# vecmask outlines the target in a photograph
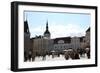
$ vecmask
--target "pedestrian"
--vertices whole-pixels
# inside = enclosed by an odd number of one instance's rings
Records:
[[[65,55],[65,59],[68,60],[69,59],[69,55],[67,51],[66,51],[64,55]]]
[[[87,56],[89,60],[90,58],[90,48],[87,53]]]
[[[72,52],[74,51],[70,52],[70,57],[72,60],[75,59],[74,52]]]
[[[75,55],[75,59],[80,59],[78,51],[77,53],[76,51],[74,57]]]

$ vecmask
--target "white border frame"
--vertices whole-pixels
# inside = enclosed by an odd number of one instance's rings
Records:
[[[92,45],[93,44],[95,44],[95,10],[91,9],[87,9],[75,8],[71,7],[73,8],[69,8],[65,7],[66,8],[60,7],[55,7],[41,6],[36,6],[32,5],[34,6],[23,5],[19,5],[18,8],[18,12],[19,10],[18,15],[18,36],[19,34],[18,39],[18,46],[19,44],[18,49],[18,68],[33,68],[46,67],[61,66],[69,66],[80,65],[95,64],[95,45]],[[67,12],[82,13],[87,13],[91,14],[91,25],[90,23],[91,29],[91,33],[92,31],[91,36],[92,41],[91,39],[91,59],[83,60],[75,60],[61,61],[52,61],[48,62],[50,61],[46,62],[48,61],[43,62],[45,61],[41,62],[24,62],[24,41],[23,43],[24,39],[24,32],[23,34],[24,30],[24,24],[23,19],[24,21],[23,16],[24,15],[23,12],[24,10],[28,10],[39,11],[51,11],[55,12],[53,11],[58,12]]]

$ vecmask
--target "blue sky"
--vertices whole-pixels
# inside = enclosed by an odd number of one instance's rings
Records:
[[[49,30],[51,34],[51,38],[61,37],[65,37],[69,36],[73,37],[71,36],[81,36],[85,35],[85,31],[90,27],[90,19],[91,21],[90,16],[91,18],[90,14],[80,14],[76,13],[78,14],[74,13],[65,13],[49,12],[44,12],[24,11],[24,20],[25,20],[27,19],[29,27],[30,33],[31,33],[31,37],[35,37],[37,35],[43,35],[44,32],[46,28],[46,24],[48,21]]]

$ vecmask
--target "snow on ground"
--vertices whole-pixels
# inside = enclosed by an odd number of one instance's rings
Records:
[[[57,56],[55,57],[53,59],[51,54],[50,56],[46,55],[46,58],[45,56],[44,60],[43,59],[43,57],[35,57],[35,61],[56,61],[59,60],[66,60],[64,57],[64,55],[60,55],[58,58]],[[85,53],[85,55],[80,57],[80,59],[88,59],[86,55]],[[69,60],[72,60],[70,57]]]

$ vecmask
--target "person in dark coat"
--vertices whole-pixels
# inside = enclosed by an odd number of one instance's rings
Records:
[[[32,57],[32,52],[30,50],[29,52],[29,55],[28,56],[30,62]]]
[[[75,59],[80,59],[78,52],[75,52],[75,56],[74,54]]]
[[[72,60],[75,59],[74,52],[72,52],[74,51],[70,52],[70,56]]]
[[[65,59],[68,60],[69,59],[69,55],[67,51],[66,51],[64,55],[65,55]]]
[[[87,53],[87,56],[89,60],[90,58],[90,48]]]
[[[36,56],[36,55],[33,51],[32,56],[32,61],[34,61]]]
[[[25,51],[24,52],[24,62],[28,61],[27,60],[27,55]]]

